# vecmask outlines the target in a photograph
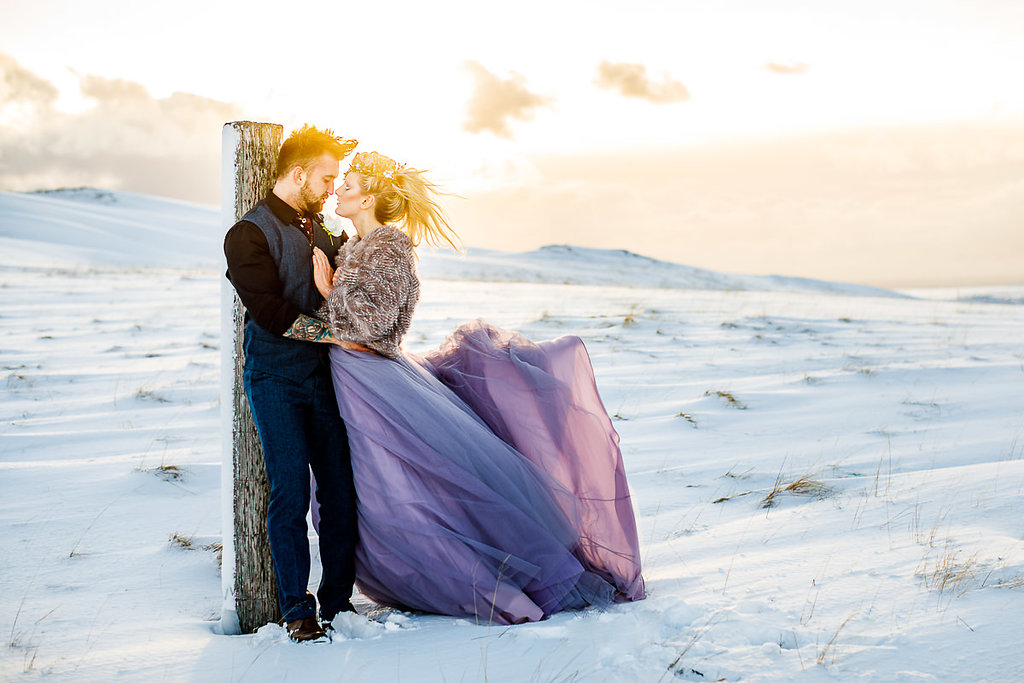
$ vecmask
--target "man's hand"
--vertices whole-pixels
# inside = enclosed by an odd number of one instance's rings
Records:
[[[334,270],[331,266],[329,260],[324,252],[318,248],[314,246],[312,255],[314,283],[323,298],[327,299],[333,286]]]
[[[324,322],[315,318],[300,314],[291,327],[282,335],[288,338],[314,342],[331,343],[337,343],[337,341],[333,336],[328,325]]]

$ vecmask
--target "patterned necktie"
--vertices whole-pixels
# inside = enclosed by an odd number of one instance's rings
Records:
[[[313,242],[313,222],[307,217],[297,217],[294,224],[304,231],[311,245]]]

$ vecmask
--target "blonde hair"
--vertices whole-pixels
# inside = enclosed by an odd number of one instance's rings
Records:
[[[375,198],[374,212],[376,220],[382,223],[399,223],[414,245],[418,246],[423,239],[432,246],[438,247],[447,245],[459,252],[458,236],[449,224],[446,213],[434,197],[444,193],[440,187],[426,178],[424,171],[400,165],[392,159],[376,152],[362,152],[353,157],[349,171],[360,175],[362,192]]]

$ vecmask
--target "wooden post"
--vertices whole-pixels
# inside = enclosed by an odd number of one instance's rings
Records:
[[[250,633],[261,626],[281,618],[266,526],[269,490],[261,447],[242,384],[242,372],[244,363],[243,336],[244,308],[227,279],[222,281],[221,352],[222,520],[222,581],[223,603],[221,629],[224,634]],[[225,232],[273,187],[277,154],[282,141],[282,125],[239,121],[224,124],[222,141],[222,223]]]

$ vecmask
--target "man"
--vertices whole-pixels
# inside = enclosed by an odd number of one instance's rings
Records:
[[[267,525],[280,607],[289,636],[294,641],[316,640],[326,634],[316,616],[316,598],[307,591],[310,561],[306,516],[310,502],[310,467],[316,479],[320,515],[319,538],[323,575],[317,593],[322,621],[327,628],[340,611],[354,611],[350,602],[354,578],[354,550],[357,537],[355,499],[347,437],[334,395],[327,353],[331,337],[328,326],[311,316],[323,301],[313,282],[312,247],[320,247],[332,261],[344,239],[328,233],[319,214],[339,175],[341,160],[353,150],[357,142],[334,137],[332,132],[305,125],[290,135],[279,151],[274,189],[227,232],[224,244],[228,277],[246,308],[244,385],[262,446],[270,488]]]

